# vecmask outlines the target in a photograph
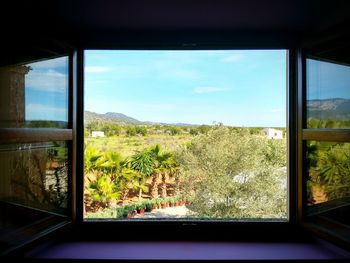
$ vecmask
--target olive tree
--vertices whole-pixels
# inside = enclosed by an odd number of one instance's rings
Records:
[[[233,218],[286,218],[286,198],[287,197],[285,160],[286,156],[285,142],[273,143],[263,136],[250,134],[248,129],[233,130],[223,126],[218,126],[204,134],[196,136],[188,146],[176,155],[179,160],[183,179],[183,194],[190,202],[189,207],[198,217]]]

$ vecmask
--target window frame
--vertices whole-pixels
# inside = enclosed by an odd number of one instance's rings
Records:
[[[192,231],[196,231],[199,229],[205,229],[217,234],[216,230],[223,229],[235,230],[240,233],[246,233],[253,229],[261,231],[265,231],[269,229],[268,233],[280,229],[281,233],[296,226],[297,222],[297,211],[299,210],[296,204],[298,195],[296,186],[297,178],[297,168],[296,170],[298,148],[296,146],[298,136],[297,129],[297,123],[298,117],[296,111],[298,104],[297,88],[299,83],[295,78],[299,77],[300,66],[297,59],[300,53],[298,49],[284,46],[272,47],[262,47],[260,46],[248,48],[244,47],[210,46],[200,46],[194,45],[169,46],[165,47],[159,46],[135,46],[131,45],[127,47],[102,47],[90,46],[77,49],[74,54],[75,70],[75,88],[77,96],[75,103],[77,105],[74,116],[76,119],[75,134],[76,144],[76,153],[84,153],[84,139],[84,61],[84,51],[95,49],[128,50],[242,50],[257,49],[261,50],[282,49],[286,51],[286,129],[288,134],[287,139],[287,183],[288,187],[287,208],[287,220],[284,222],[267,222],[256,220],[247,221],[243,220],[169,220],[156,219],[151,221],[129,220],[119,220],[111,221],[107,220],[101,221],[84,220],[83,215],[83,210],[84,202],[83,198],[84,172],[83,165],[84,161],[82,155],[76,157],[76,212],[76,220],[78,227],[87,231],[95,231],[98,236],[100,231],[106,228],[109,232],[121,228],[131,232],[138,231],[133,229],[143,229],[147,228],[152,229],[160,227],[175,233],[180,230],[185,229]],[[162,234],[156,234],[154,239],[165,238]],[[225,237],[225,233],[221,233],[218,237]]]
[[[73,103],[74,99],[73,86],[73,59],[72,52],[68,51],[69,52],[53,52],[55,55],[51,53],[22,60],[19,57],[18,62],[10,65],[20,65],[64,57],[68,58],[67,65],[68,69],[67,72],[68,75],[67,108],[68,117],[67,122],[67,128],[60,129],[58,128],[0,128],[0,144],[36,143],[58,141],[65,141],[68,149],[68,153],[67,160],[68,160],[67,175],[68,190],[67,197],[67,215],[63,216],[56,215],[55,213],[21,205],[19,204],[13,204],[14,206],[23,207],[23,209],[33,210],[55,216],[62,219],[58,222],[36,232],[36,228],[24,227],[25,231],[30,234],[24,234],[23,240],[12,246],[7,250],[1,251],[0,255],[10,255],[26,249],[30,245],[34,244],[47,236],[51,235],[72,225],[75,217],[75,196],[74,192],[75,186],[75,179],[73,153],[74,146],[73,111]]]
[[[300,163],[297,165],[300,172],[298,178],[301,189],[299,192],[299,203],[302,202],[299,206],[300,215],[299,220],[300,223],[306,230],[347,249],[350,248],[349,238],[344,238],[350,235],[350,226],[346,227],[340,226],[336,221],[335,223],[322,219],[318,215],[312,216],[316,218],[312,219],[308,218],[306,214],[307,204],[307,176],[306,156],[307,148],[306,144],[307,140],[337,142],[350,143],[350,128],[339,128],[335,129],[321,128],[315,129],[307,127],[307,59],[310,59],[318,61],[332,63],[340,65],[350,66],[350,64],[316,56],[309,51],[302,51],[302,85],[298,87],[301,90],[299,98],[299,109],[301,119],[298,120],[301,125],[301,134],[298,146],[300,154]]]

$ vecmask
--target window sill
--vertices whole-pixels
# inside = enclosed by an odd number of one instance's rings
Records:
[[[40,246],[26,254],[26,259],[45,260],[114,260],[200,260],[251,260],[255,261],[264,260],[320,260],[325,261],[344,260],[350,258],[350,253],[321,240],[314,240],[314,242],[186,242],[109,242],[82,241],[68,242],[59,242]]]

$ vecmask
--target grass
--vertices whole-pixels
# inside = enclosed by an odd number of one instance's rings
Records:
[[[131,137],[124,135],[115,136],[99,138],[90,138],[92,137],[85,138],[85,142],[89,145],[102,151],[107,151],[105,150],[114,151],[120,153],[123,157],[128,157],[132,155],[136,152],[155,145],[155,144],[159,144],[164,151],[175,151],[180,147],[191,141],[194,136],[189,134],[174,135],[160,134],[151,134],[153,135],[139,136],[131,136]]]

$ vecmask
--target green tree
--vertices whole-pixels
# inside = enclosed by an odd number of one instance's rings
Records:
[[[190,201],[189,208],[201,217],[238,218],[286,218],[287,212],[286,167],[281,165],[285,164],[286,151],[276,151],[270,154],[269,140],[260,136],[253,135],[246,129],[240,129],[234,130],[218,125],[205,134],[197,135],[188,147],[176,153],[176,159],[180,162],[181,175],[183,179],[182,187],[183,195]],[[278,155],[282,154],[276,162],[267,159],[266,156]]]
[[[96,164],[102,155],[96,148],[90,147],[89,147],[85,145],[84,154],[84,173],[87,174],[93,172],[97,169],[97,165]]]
[[[167,196],[167,184],[166,182],[168,174],[170,176],[173,169],[174,166],[175,168],[175,163],[173,158],[173,154],[169,152],[167,153],[165,153],[161,154],[160,159],[160,171],[162,179],[161,188],[161,196],[162,198],[166,198]]]
[[[199,133],[204,134],[206,134],[211,128],[211,126],[207,125],[200,125],[198,128]]]
[[[117,200],[120,196],[120,192],[116,185],[114,183],[109,175],[105,174],[98,176],[97,180],[92,182],[90,185],[90,191],[93,201],[98,202],[101,207],[106,208],[110,207],[111,206],[113,201]]]
[[[326,150],[322,151],[319,156],[319,160],[317,165],[318,177],[320,181],[325,187],[326,193],[328,198],[331,199],[341,198],[346,196],[350,196],[350,158],[349,154],[350,150],[347,145],[336,144],[331,146]]]
[[[104,174],[108,174],[112,181],[114,181],[118,176],[118,174],[121,168],[124,164],[125,163],[122,156],[119,153],[110,151],[106,151],[98,161],[97,163],[99,170],[101,170]]]
[[[146,127],[142,126],[136,126],[135,129],[136,134],[143,135],[141,136],[146,136],[148,132]]]
[[[154,163],[151,177],[152,177],[151,188],[151,197],[153,198],[157,198],[159,197],[158,193],[159,177],[162,173],[164,170],[163,163],[164,157],[161,151],[161,147],[157,144],[148,150],[152,158]]]
[[[136,129],[135,126],[133,126],[127,125],[129,126],[125,126],[125,132],[127,136],[134,136],[138,133],[136,133]]]
[[[124,203],[131,189],[134,190],[138,190],[142,191],[142,190],[146,191],[146,189],[144,185],[140,184],[140,179],[142,176],[139,172],[135,170],[130,168],[126,164],[121,167],[118,178],[117,179],[117,184],[121,190],[121,199]]]
[[[144,191],[148,191],[148,189],[140,186],[144,186],[146,180],[152,175],[154,164],[154,160],[152,157],[151,153],[148,151],[141,151],[143,152],[138,152],[131,157],[131,162],[130,160],[131,168],[139,172],[140,173],[139,184],[140,188],[139,189],[139,200],[141,199],[143,190]]]
[[[173,135],[177,135],[181,133],[181,129],[178,127],[173,126],[169,126],[167,129],[167,133],[168,131],[171,135],[175,136]]]
[[[101,129],[104,133],[107,136],[120,135],[121,129],[121,128],[118,124],[112,123],[104,123]]]

